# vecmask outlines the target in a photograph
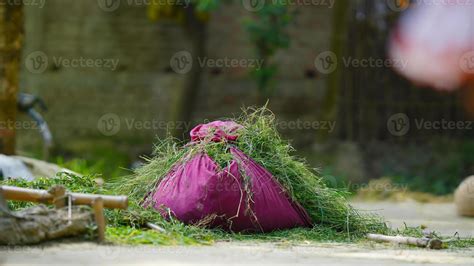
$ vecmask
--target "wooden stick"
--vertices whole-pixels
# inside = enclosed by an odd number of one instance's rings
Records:
[[[163,228],[155,224],[148,222],[145,224],[151,229],[157,231],[161,233],[166,233],[166,230]]]
[[[66,204],[66,188],[63,186],[58,185],[54,186],[47,192],[54,196],[53,197],[52,203],[56,206],[55,207],[59,209],[60,208],[64,207]]]
[[[413,245],[418,247],[422,247],[426,248],[427,247],[431,249],[441,249],[442,247],[442,241],[438,239],[424,238],[407,237],[401,236],[391,236],[376,234],[369,234],[367,235],[368,239],[380,242],[387,242],[400,244]]]
[[[25,201],[43,203],[53,203],[56,196],[52,194],[45,190],[32,189],[15,187],[7,186],[0,186],[0,189],[3,193],[3,195],[6,200],[10,200]],[[91,205],[96,198],[101,197],[105,208],[110,208],[127,209],[128,205],[128,197],[124,196],[96,195],[92,194],[74,193],[69,193],[72,197],[72,203],[75,205]]]
[[[92,206],[94,210],[95,219],[98,231],[98,241],[100,242],[104,242],[105,240],[105,235],[106,223],[103,210],[104,205],[103,198],[99,197],[93,200]]]

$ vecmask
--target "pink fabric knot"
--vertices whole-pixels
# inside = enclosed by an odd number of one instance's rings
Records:
[[[239,129],[243,128],[242,126],[232,121],[215,121],[210,123],[205,124],[201,124],[193,128],[190,133],[191,139],[193,141],[199,141],[205,139],[210,139],[211,141],[218,142],[225,140],[230,141],[235,141],[238,137],[238,133]]]

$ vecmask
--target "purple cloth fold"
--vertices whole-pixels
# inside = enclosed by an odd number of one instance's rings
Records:
[[[219,142],[225,140],[229,141],[233,141],[237,140],[238,136],[238,130],[242,128],[242,126],[232,121],[215,121],[210,123],[205,124],[201,124],[192,129],[190,133],[191,139],[193,141],[198,141],[203,140],[207,138],[212,141]]]
[[[296,227],[311,227],[311,220],[306,211],[297,203],[292,201],[273,175],[237,148],[233,147],[229,150],[233,154],[233,159],[226,168],[222,169],[206,154],[202,153],[196,155],[188,161],[175,166],[159,184],[151,196],[152,206],[159,211],[164,217],[168,217],[167,208],[172,215],[184,223],[191,224],[197,223],[207,218],[211,221],[208,225],[212,227],[217,227],[236,232],[244,231],[249,232],[267,232],[279,229],[284,229]],[[248,178],[252,194],[250,202],[245,191],[242,173]]]

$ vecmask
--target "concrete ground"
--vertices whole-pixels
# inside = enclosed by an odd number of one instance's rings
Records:
[[[440,233],[444,236],[453,236],[456,232],[462,237],[474,237],[474,218],[461,217],[456,214],[456,209],[453,203],[426,203],[424,204],[411,201],[404,202],[353,202],[353,205],[361,211],[373,211],[379,214],[385,218],[390,226],[394,228],[399,228],[405,226],[416,226],[425,225],[430,229]]]
[[[111,246],[97,245],[93,243],[51,244],[40,246],[0,249],[0,265],[33,264],[86,265],[204,265],[212,264],[221,265],[235,265],[239,264],[252,265],[292,265],[296,264],[307,265],[424,265],[428,264],[443,265],[474,265],[474,248],[459,250],[430,250],[400,247],[392,245],[376,244],[371,245],[323,244],[303,244],[291,246],[273,243],[232,242],[230,243],[218,243],[212,246],[201,247]],[[353,204],[364,210],[374,210],[383,215],[394,226],[399,226],[404,224],[416,226],[423,224],[446,235],[452,235],[457,231],[462,236],[474,235],[474,219],[456,217],[453,204],[422,204],[411,202],[400,203],[386,202],[369,203],[365,202]]]

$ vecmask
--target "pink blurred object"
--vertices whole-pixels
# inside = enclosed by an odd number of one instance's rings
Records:
[[[451,1],[426,3],[421,1],[403,15],[397,27],[391,36],[389,46],[389,54],[391,58],[403,62],[395,69],[411,80],[419,84],[432,86],[441,90],[454,90],[463,84],[466,80],[471,78],[474,73],[474,1],[461,1],[461,4],[455,4]]]
[[[205,124],[201,124],[192,129],[190,133],[191,139],[192,141],[196,141],[203,140],[208,138],[212,141],[217,142],[223,141],[221,140],[234,141],[238,138],[237,132],[242,126],[232,121],[215,121],[210,123]]]

